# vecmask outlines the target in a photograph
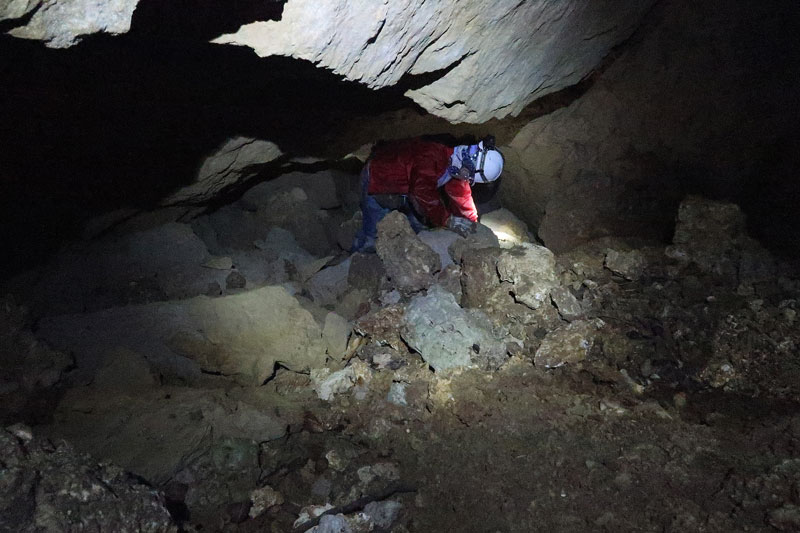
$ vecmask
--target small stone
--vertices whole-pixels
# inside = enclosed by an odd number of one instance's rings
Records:
[[[221,270],[229,270],[233,267],[233,263],[230,257],[213,256],[201,265],[206,268]]]
[[[393,382],[390,387],[389,392],[387,396],[387,401],[396,405],[407,406],[406,394],[406,390],[407,384],[398,382]]]
[[[340,472],[344,470],[347,465],[347,463],[336,450],[329,450],[325,455],[325,457],[328,462],[328,466],[335,471]]]
[[[677,392],[673,397],[673,403],[677,409],[681,409],[685,408],[687,404],[688,400],[686,393],[682,392]]]
[[[550,292],[550,296],[558,311],[562,318],[570,321],[580,317],[584,314],[581,304],[567,287],[560,286],[555,288]]]
[[[555,330],[547,334],[535,354],[534,359],[535,365],[547,368],[555,368],[567,364],[574,364],[584,360],[595,342],[596,332],[599,326],[593,321],[577,321]]]
[[[352,367],[348,367],[341,370],[331,373],[329,368],[315,369],[311,369],[311,378],[314,389],[320,399],[327,401],[331,401],[334,395],[346,392],[353,388],[355,381],[355,373]]]
[[[284,497],[280,492],[276,491],[269,486],[265,486],[254,490],[250,493],[250,499],[252,503],[249,512],[250,518],[256,518],[273,506],[284,504]]]
[[[379,501],[368,503],[364,508],[364,512],[378,529],[388,530],[397,519],[399,514],[403,507],[402,503],[392,500]]]
[[[350,526],[346,517],[340,513],[336,515],[326,515],[322,517],[318,525],[310,531],[314,533],[353,533],[353,530]]]
[[[19,439],[26,443],[30,442],[33,438],[33,434],[31,428],[26,425],[21,423],[17,423],[10,426],[5,429]]]
[[[321,516],[325,512],[333,508],[332,504],[328,503],[323,506],[321,505],[311,505],[302,508],[297,520],[294,522],[293,527],[296,528],[308,522],[312,519]]]
[[[232,271],[226,278],[226,289],[229,290],[243,289],[246,285],[246,280],[244,276],[238,272]]]

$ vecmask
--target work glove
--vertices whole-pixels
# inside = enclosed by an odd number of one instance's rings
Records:
[[[447,221],[446,226],[449,229],[457,233],[463,237],[467,237],[470,233],[474,233],[477,228],[477,224],[463,217],[450,216]]]

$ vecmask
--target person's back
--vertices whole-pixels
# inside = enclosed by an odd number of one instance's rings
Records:
[[[471,185],[475,181],[483,183],[496,180],[502,170],[502,155],[494,148],[493,141],[485,147],[483,142],[476,145],[464,145],[453,148],[435,141],[414,138],[387,142],[376,145],[362,172],[362,228],[353,244],[352,251],[372,251],[377,233],[377,224],[390,210],[397,209],[406,213],[414,230],[418,231],[425,226],[445,227],[462,234],[474,231],[479,216],[472,197]]]

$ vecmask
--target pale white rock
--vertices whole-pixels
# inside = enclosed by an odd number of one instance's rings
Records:
[[[396,405],[407,406],[406,391],[407,384],[399,382],[393,382],[390,387],[387,397],[387,401]]]
[[[526,223],[521,220],[508,209],[501,208],[481,216],[480,222],[491,230],[497,238],[502,248],[510,248],[520,244],[533,242],[533,238]]]
[[[643,271],[647,265],[646,259],[640,250],[636,250],[622,251],[609,249],[606,254],[604,264],[606,268],[628,280],[638,280],[642,275]]]
[[[262,514],[271,507],[282,504],[285,501],[283,495],[269,486],[265,486],[252,491],[250,497],[252,504],[249,514],[250,518],[256,518]]]
[[[0,20],[7,18],[17,18],[30,11],[37,5],[41,5],[27,25],[12,29],[9,33],[15,37],[47,41],[46,46],[54,48],[65,48],[77,43],[79,36],[101,32],[119,34],[129,31],[132,16],[139,0],[108,0],[101,2],[94,0],[47,0],[35,2],[15,0],[0,2]]]
[[[340,394],[348,391],[353,388],[355,381],[355,373],[353,367],[348,367],[341,370],[333,372],[326,368],[317,369],[313,369],[310,375],[313,385],[314,390],[317,394],[319,398],[325,401],[331,401],[336,394]]]
[[[211,256],[208,260],[204,262],[202,266],[212,269],[219,270],[229,270],[233,268],[233,262],[231,258],[226,256]]]
[[[5,0],[0,2],[0,20],[15,19],[22,17],[38,6],[41,2],[41,0]]]
[[[222,190],[237,182],[248,174],[248,167],[273,161],[282,155],[281,150],[273,142],[240,136],[228,140],[213,154],[206,158],[196,176],[194,183],[179,190],[163,201],[161,205],[171,205],[183,203],[202,203],[212,198]]]
[[[556,287],[558,283],[555,272],[555,259],[553,253],[545,247],[533,244],[526,243],[523,245],[504,252],[500,257],[497,264],[497,270],[501,280],[512,283],[514,296],[517,301],[533,309],[538,309],[548,298],[551,290]]]
[[[498,368],[506,359],[506,346],[495,333],[487,316],[478,310],[464,310],[457,304],[454,295],[437,285],[433,285],[425,295],[416,295],[407,306],[404,319],[405,323],[401,331],[403,340],[415,351],[436,371],[464,367]]]
[[[528,103],[539,97],[576,83],[595,67],[613,46],[629,35],[653,1],[603,0],[588,2],[577,0],[543,0],[524,2],[505,0],[487,5],[480,2],[407,0],[396,1],[340,0],[321,2],[310,0],[293,0],[285,4],[281,21],[259,21],[244,25],[236,33],[218,36],[213,43],[250,46],[261,57],[280,55],[304,59],[373,88],[395,85],[403,76],[439,72],[443,74],[430,84],[406,94],[430,112],[454,122],[485,122],[491,118],[517,114]]]
[[[347,348],[347,343],[351,328],[350,323],[342,316],[334,312],[329,312],[325,318],[323,330],[323,337],[327,345],[329,357],[336,358],[343,356]]]

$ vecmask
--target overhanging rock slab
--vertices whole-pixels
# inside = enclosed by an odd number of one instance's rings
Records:
[[[40,337],[52,344],[75,353],[79,373],[89,378],[109,354],[122,347],[143,354],[158,371],[165,375],[191,381],[199,376],[201,370],[228,375],[244,385],[259,385],[272,375],[276,361],[293,370],[303,370],[324,365],[326,348],[321,329],[312,316],[283,287],[269,286],[257,290],[220,298],[197,297],[187,300],[108,309],[95,313],[55,316],[42,320],[39,332]]]

